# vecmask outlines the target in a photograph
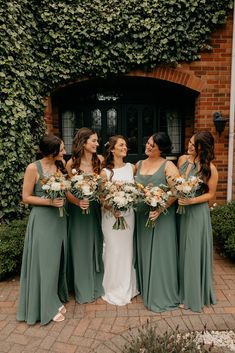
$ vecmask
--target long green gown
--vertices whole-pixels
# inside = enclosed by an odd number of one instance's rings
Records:
[[[101,228],[101,211],[100,206],[96,201],[92,201],[89,208],[91,213],[87,214],[82,214],[81,208],[71,203],[68,204],[69,221],[68,222],[68,238],[69,242],[68,261],[68,285],[70,290],[74,290],[75,298],[78,303],[84,303],[91,302],[100,297],[104,294],[102,285],[104,268],[103,267],[102,255],[103,249],[103,236]]]
[[[29,218],[25,238],[20,279],[20,293],[17,317],[17,321],[25,321],[29,324],[35,324],[38,320],[43,325],[47,324],[58,313],[58,309],[68,300],[68,294],[66,280],[67,232],[67,223],[66,216],[60,217],[58,208],[47,206],[33,206]],[[43,195],[39,178],[34,189],[34,194],[40,197]],[[35,161],[40,178],[44,177],[40,161]]]
[[[180,300],[184,305],[186,309],[190,309],[197,312],[201,311],[204,305],[216,304],[216,301],[213,289],[213,244],[212,231],[209,207],[207,202],[198,204],[185,206],[185,214],[180,215],[180,243],[179,266]],[[188,176],[197,175],[198,171],[198,166],[193,163]],[[189,162],[184,162],[180,168],[180,172],[183,176],[187,170]]]
[[[146,204],[140,203],[137,208],[136,225],[137,271],[140,290],[145,306],[152,311],[159,312],[176,309],[179,304],[178,288],[177,265],[177,237],[175,215],[175,205],[169,206],[167,214],[161,214],[156,221],[155,228],[147,228],[145,225],[148,218],[149,208]],[[165,174],[165,161],[153,175],[141,175],[140,172],[142,161],[140,161],[136,176],[136,181],[144,185],[152,184],[156,186],[163,184],[167,185]]]

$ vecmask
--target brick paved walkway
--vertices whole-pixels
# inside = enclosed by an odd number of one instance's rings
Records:
[[[179,325],[181,331],[202,330],[205,323],[208,329],[220,330],[235,329],[235,265],[215,254],[214,276],[217,299],[217,305],[205,308],[202,313],[194,313],[189,310],[178,310],[157,314],[146,309],[143,305],[141,297],[134,298],[133,303],[122,307],[117,307],[107,304],[101,299],[91,304],[79,305],[72,299],[66,304],[67,312],[65,321],[60,323],[51,323],[42,327],[38,324],[30,327],[24,323],[19,323],[15,320],[19,285],[19,278],[10,281],[0,282],[0,352],[19,353],[86,353],[90,352],[103,353],[120,353],[124,344],[130,339],[129,328],[133,328],[133,334],[137,333],[137,328],[148,321],[157,323],[157,330],[163,334],[167,329],[174,328]]]

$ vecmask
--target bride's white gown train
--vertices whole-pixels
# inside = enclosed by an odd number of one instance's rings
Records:
[[[136,273],[133,264],[133,244],[134,222],[134,210],[127,211],[124,215],[126,221],[128,225],[128,228],[123,230],[114,230],[112,227],[115,222],[115,218],[108,210],[102,209],[102,229],[104,236],[104,250],[103,254],[104,268],[103,286],[105,294],[101,297],[109,303],[115,305],[125,305],[131,302],[131,299],[138,294],[136,283]],[[126,163],[124,167],[113,169],[112,181],[118,180],[121,181],[133,182],[134,179],[132,167],[130,163]],[[105,170],[108,180],[110,179],[110,171],[106,169]]]

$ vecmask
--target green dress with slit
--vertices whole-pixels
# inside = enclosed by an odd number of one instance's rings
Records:
[[[167,214],[161,214],[156,221],[155,228],[149,228],[145,226],[149,212],[149,207],[142,202],[137,206],[136,225],[136,263],[139,287],[145,306],[149,309],[156,312],[177,309],[179,304],[177,268],[177,238],[175,214],[175,206],[171,205],[167,210]],[[140,172],[142,161],[140,161],[135,180],[145,186],[149,184],[156,186],[163,184],[167,185],[165,174],[165,168],[166,160],[153,175],[141,175]]]
[[[34,324],[38,321],[43,325],[47,324],[58,313],[58,309],[68,300],[68,295],[66,279],[67,229],[67,222],[66,215],[59,217],[59,209],[51,206],[33,206],[31,211],[29,217],[25,238],[20,279],[20,289],[17,316],[17,321],[25,321],[29,324]],[[43,196],[40,180],[43,176],[43,173],[40,161],[36,161],[36,166],[40,177],[34,188],[34,195],[39,197]]]
[[[78,303],[85,303],[92,302],[103,295],[104,293],[102,285],[104,271],[102,258],[103,246],[103,236],[101,228],[101,212],[100,205],[95,201],[91,201],[89,208],[89,214],[83,214],[81,208],[71,203],[68,203],[68,239],[69,243],[68,256],[68,271],[67,275],[68,279],[68,286],[70,291],[74,291],[75,299]]]
[[[213,286],[213,242],[210,212],[208,202],[203,202],[203,203],[185,206],[185,213],[179,216],[180,239],[179,267],[180,301],[186,308],[196,312],[200,312],[205,304],[206,305],[215,304],[216,302]],[[191,168],[189,172],[189,176],[198,175],[198,165],[189,163],[191,164]],[[189,162],[185,161],[179,169],[183,176],[188,168]]]

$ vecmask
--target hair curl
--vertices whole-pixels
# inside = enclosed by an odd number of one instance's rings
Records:
[[[73,162],[72,167],[78,170],[79,172],[81,161],[81,159],[84,154],[84,145],[90,137],[91,135],[96,134],[96,132],[86,127],[83,127],[78,130],[73,140],[72,151],[72,160]],[[97,153],[93,153],[92,158],[92,163],[93,171],[98,174],[100,173],[101,167],[101,163],[99,158],[98,157]]]
[[[209,131],[199,131],[194,134],[194,142],[196,155],[195,160],[198,156],[199,157],[200,167],[199,173],[200,173],[205,184],[206,183],[207,183],[211,176],[211,169],[210,165],[211,161],[215,158],[214,151],[214,139],[212,135]]]

